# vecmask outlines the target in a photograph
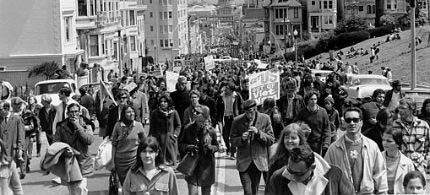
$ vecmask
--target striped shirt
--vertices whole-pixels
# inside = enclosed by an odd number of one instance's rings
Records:
[[[403,136],[403,142],[401,148],[402,153],[412,160],[417,168],[420,167],[426,168],[430,159],[430,129],[428,123],[414,116],[412,124],[407,124],[403,123],[400,119],[394,121],[393,128],[401,129]]]

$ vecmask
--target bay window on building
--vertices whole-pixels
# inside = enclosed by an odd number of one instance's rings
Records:
[[[90,35],[89,38],[90,52],[90,56],[99,56],[99,44],[98,35]]]

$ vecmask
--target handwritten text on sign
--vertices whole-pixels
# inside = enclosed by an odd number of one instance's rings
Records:
[[[276,100],[280,98],[280,79],[279,72],[273,71],[263,71],[265,72],[260,72],[255,74],[249,75],[249,95],[250,99],[254,99],[257,103],[259,105],[261,105],[266,98],[272,98]]]

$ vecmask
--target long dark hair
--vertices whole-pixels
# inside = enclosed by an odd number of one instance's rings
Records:
[[[173,108],[173,104],[172,100],[170,96],[166,94],[163,94],[159,96],[158,99],[158,107],[160,107],[161,103],[161,99],[165,99],[168,105],[168,110],[174,109]]]
[[[128,121],[125,116],[125,113],[128,108],[131,108],[135,113],[135,109],[130,105],[128,104],[126,105],[122,108],[121,113],[120,121],[126,124],[128,124],[132,121]]]
[[[12,159],[8,154],[6,150],[6,144],[0,137],[0,148],[1,146],[0,155],[0,162],[5,162],[9,163],[13,160]]]
[[[425,99],[422,105],[421,111],[420,115],[421,113],[421,116],[426,117],[430,116],[430,113],[426,111],[426,107],[430,102],[430,98],[426,98],[428,99]]]
[[[132,171],[135,172],[141,167],[143,167],[143,163],[141,159],[140,154],[148,147],[152,149],[155,152],[159,153],[160,151],[160,147],[158,142],[156,138],[152,136],[149,136],[141,141],[138,146],[137,151],[136,158],[136,162],[134,166],[132,167]],[[155,159],[155,165],[157,166],[161,164],[162,163],[161,156],[162,155],[158,154]]]

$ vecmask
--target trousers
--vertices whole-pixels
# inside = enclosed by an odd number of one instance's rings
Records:
[[[260,182],[261,176],[263,173],[263,177],[266,183],[267,181],[267,172],[262,172],[258,169],[254,163],[253,161],[249,166],[247,170],[244,172],[239,172],[239,174],[244,193],[244,195],[255,195],[258,193],[258,189]]]

